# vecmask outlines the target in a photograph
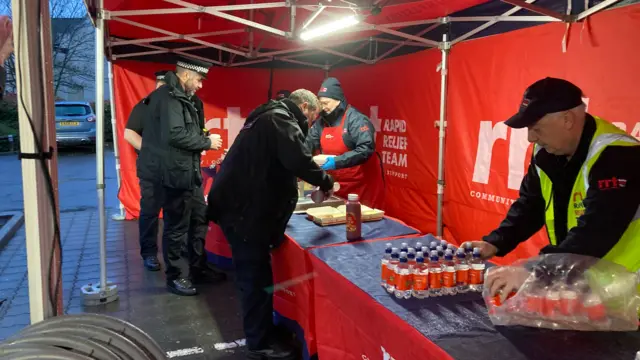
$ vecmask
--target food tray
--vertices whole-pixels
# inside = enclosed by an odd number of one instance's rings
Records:
[[[319,207],[307,210],[307,219],[315,223],[320,226],[326,226],[337,225],[346,223],[346,205],[341,205],[336,207],[326,206]],[[370,208],[363,205],[361,206],[362,212],[362,222],[369,222],[382,220],[384,216],[384,211]]]

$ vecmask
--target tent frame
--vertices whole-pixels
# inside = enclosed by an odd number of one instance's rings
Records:
[[[36,143],[53,148],[48,165],[49,175],[34,159],[22,158],[26,235],[31,321],[35,323],[62,312],[62,292],[58,293],[54,302],[48,289],[56,283],[61,284],[61,275],[57,266],[51,266],[60,262],[60,249],[56,245],[53,231],[59,224],[59,207],[57,199],[57,157],[55,151],[55,121],[53,115],[53,97],[50,87],[38,88],[38,84],[47,84],[52,75],[50,53],[51,46],[49,32],[41,29],[50,29],[47,2],[42,2],[40,10],[30,5],[27,0],[12,0],[13,19],[24,19],[26,32],[20,28],[19,21],[13,23],[15,34],[24,33],[16,40],[16,63],[21,65],[16,69],[17,76],[31,79],[18,86],[18,95],[24,105],[18,107],[21,138],[21,153],[32,154],[39,152]],[[373,60],[367,60],[362,62],[374,64],[402,46],[408,46],[416,42],[428,46],[437,47],[442,51],[440,115],[435,126],[439,128],[438,203],[437,236],[442,236],[442,213],[445,183],[444,178],[444,147],[446,131],[446,113],[448,65],[448,54],[453,45],[500,21],[561,21],[546,14],[542,16],[512,17],[522,7],[516,6],[504,14],[493,17],[448,17],[419,21],[380,25],[364,24],[348,31],[362,31],[375,30],[404,38],[395,47]],[[230,11],[229,7],[200,7],[181,0],[164,0],[182,6],[181,8],[156,10],[138,10],[126,12],[110,12],[103,9],[103,0],[93,0],[97,4],[96,39],[96,75],[97,159],[96,178],[99,212],[100,265],[101,269],[100,280],[101,298],[109,295],[106,270],[106,219],[104,197],[104,73],[105,43],[109,48],[127,43],[156,47],[149,43],[160,40],[145,39],[106,41],[106,22],[132,15],[201,12],[236,21],[234,17],[222,11]],[[332,49],[329,45],[315,44],[293,49],[260,53],[253,45],[251,31],[249,49],[237,50],[203,41],[197,38],[212,35],[200,34],[183,35],[157,29],[171,39],[185,39],[202,46],[207,46],[248,57],[249,61],[235,63],[216,61],[224,66],[240,66],[276,58],[290,62],[324,69],[326,78],[331,67],[328,63],[316,64],[293,59],[300,51],[321,51],[347,58],[361,58]],[[478,21],[486,23],[451,42],[444,33],[442,42],[435,42],[419,37],[439,26],[454,21]],[[282,3],[232,5],[233,9],[255,10],[267,6],[286,6],[290,8],[290,31],[284,33],[285,37],[295,33],[296,6],[289,1]],[[600,4],[577,15],[566,18],[568,23],[584,19],[620,0],[605,0]],[[411,35],[392,29],[417,24],[432,24],[417,35]],[[281,31],[269,31],[264,25],[243,19],[237,22],[255,30],[266,31],[279,35]],[[54,191],[52,195],[54,204],[47,204],[46,176],[52,180]],[[176,50],[161,48],[153,51],[181,52],[188,56],[197,57],[183,49]],[[527,6],[536,1],[503,0]],[[112,96],[112,116],[115,121],[115,104]],[[113,94],[113,80],[110,76],[109,91]],[[317,10],[317,6],[303,6],[304,9]],[[116,172],[120,170],[119,160],[116,156]],[[47,205],[52,206],[54,211],[50,213]],[[326,16],[326,11],[315,14]],[[52,274],[50,283],[47,274]]]

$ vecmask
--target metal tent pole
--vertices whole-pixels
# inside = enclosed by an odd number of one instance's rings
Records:
[[[110,103],[111,123],[113,138],[113,144],[114,150],[115,162],[117,181],[118,190],[120,189],[121,183],[121,175],[120,170],[121,168],[119,154],[119,147],[117,134],[116,117],[116,113],[114,93],[114,85],[113,66],[110,60],[108,68],[109,89],[110,97]],[[119,201],[119,213],[113,214],[112,217],[113,220],[120,221],[125,220],[125,214],[124,207],[121,201]]]
[[[100,284],[89,284],[82,287],[85,305],[97,305],[111,302],[117,300],[118,296],[116,286],[107,282],[106,265],[106,224],[105,201],[104,164],[104,65],[105,61],[104,44],[104,23],[103,0],[99,0],[98,3],[96,21],[96,49],[95,53],[96,75],[96,102],[95,100],[96,112],[96,182],[98,202],[99,222],[100,271]]]
[[[441,71],[441,88],[440,111],[440,118],[438,123],[439,133],[439,147],[438,170],[437,193],[438,198],[437,211],[437,236],[443,236],[443,213],[444,191],[445,184],[444,175],[445,138],[446,119],[447,93],[448,60],[448,56],[451,44],[448,39],[446,32],[443,36],[443,41],[440,46],[442,54]]]
[[[41,1],[39,7],[29,0],[12,0],[13,29],[15,46],[17,105],[19,120],[21,163],[22,168],[29,297],[31,323],[39,322],[47,318],[63,313],[62,288],[61,284],[59,222],[56,194],[57,190],[57,156],[55,150],[55,129],[53,111],[54,104],[53,91],[51,85],[53,74],[48,1]]]

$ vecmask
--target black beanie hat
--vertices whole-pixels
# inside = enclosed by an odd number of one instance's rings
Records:
[[[318,93],[318,97],[325,97],[330,98],[341,101],[344,101],[344,94],[340,82],[335,78],[331,77],[324,80]]]

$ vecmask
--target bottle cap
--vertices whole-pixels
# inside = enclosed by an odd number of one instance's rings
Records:
[[[392,248],[392,253],[398,253],[399,249],[395,247]]]
[[[411,253],[415,254],[416,253],[416,249],[412,248],[408,248],[408,253],[412,254]]]
[[[446,260],[452,260],[453,258],[453,254],[448,252],[449,253],[446,253],[444,257],[445,257]]]
[[[421,251],[426,254],[429,254],[429,248],[426,246],[422,246]]]
[[[416,260],[417,263],[424,263],[424,257],[420,256],[421,257],[417,257]]]
[[[359,199],[359,198],[358,194],[348,194],[348,200],[351,201],[358,201]]]
[[[424,257],[424,252],[420,251],[418,252],[417,252],[416,256],[417,258]]]
[[[401,263],[407,263],[408,261],[407,257],[401,257],[400,260]]]
[[[401,246],[401,248],[408,248],[408,243],[402,243]]]
[[[400,258],[405,258],[407,257],[407,253],[403,251],[400,253]]]
[[[430,260],[434,261],[438,261],[439,259],[437,252],[433,251],[432,251],[430,256]]]
[[[444,251],[442,245],[441,247],[440,245],[436,247],[436,250],[439,252]]]
[[[453,251],[452,250],[447,248],[445,251],[446,254],[453,254]]]
[[[387,247],[385,250],[385,253],[390,254],[392,253],[392,249],[391,247]]]
[[[423,245],[422,242],[417,242],[415,248],[417,249],[421,249]]]
[[[481,248],[474,248],[473,251],[473,257],[479,257],[481,256],[480,249]]]
[[[437,246],[437,242],[436,241],[432,241],[430,244],[430,245],[431,248],[435,248]]]
[[[392,243],[386,243],[386,247],[388,248],[392,248]]]
[[[465,258],[466,256],[466,255],[463,249],[459,249],[456,254],[457,257],[460,258]]]

